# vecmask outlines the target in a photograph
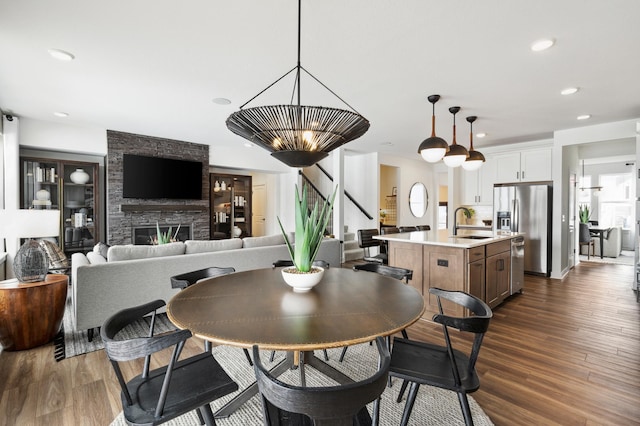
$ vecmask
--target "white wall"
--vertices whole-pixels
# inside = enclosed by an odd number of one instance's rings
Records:
[[[392,156],[387,154],[380,154],[380,158],[379,163],[389,166],[396,167],[400,170],[398,178],[397,199],[397,213],[398,217],[397,222],[398,226],[429,225],[433,229],[437,229],[437,221],[433,219],[437,214],[437,195],[438,187],[433,165],[420,159],[412,160],[404,158]],[[424,217],[420,218],[414,217],[410,212],[408,203],[411,186],[417,182],[421,182],[426,186],[428,194],[428,207]]]

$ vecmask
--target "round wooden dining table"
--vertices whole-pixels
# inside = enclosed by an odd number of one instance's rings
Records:
[[[343,383],[350,382],[349,378],[314,356],[312,351],[369,342],[379,336],[389,336],[416,322],[423,314],[425,307],[423,297],[417,290],[401,281],[375,273],[342,268],[327,268],[321,282],[307,293],[297,293],[283,281],[280,268],[269,268],[235,273],[201,281],[176,294],[167,305],[168,318],[179,328],[190,330],[194,335],[217,344],[248,348],[257,345],[262,349],[288,351],[289,357],[271,371],[276,376],[290,368],[297,359],[292,355],[303,352],[302,362]],[[225,417],[258,391],[256,386],[250,386],[233,402],[216,413],[216,417]]]

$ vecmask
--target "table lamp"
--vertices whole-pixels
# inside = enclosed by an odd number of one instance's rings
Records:
[[[0,211],[0,236],[9,239],[27,238],[26,242],[21,246],[15,255],[13,262],[14,273],[19,282],[34,282],[44,280],[49,270],[49,260],[47,254],[33,238],[54,237],[59,236],[60,222],[60,210],[39,210],[9,209]]]

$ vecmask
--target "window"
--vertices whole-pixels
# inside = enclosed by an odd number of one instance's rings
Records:
[[[599,225],[605,227],[620,226],[624,228],[632,228],[634,215],[633,197],[633,181],[631,172],[621,174],[604,174],[600,175],[600,184],[603,188],[599,197]]]

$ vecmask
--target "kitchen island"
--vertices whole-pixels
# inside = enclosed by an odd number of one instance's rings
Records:
[[[423,317],[429,319],[438,311],[437,300],[427,291],[431,286],[449,290],[460,290],[474,295],[485,301],[492,308],[497,306],[511,294],[511,240],[523,233],[478,231],[472,232],[466,231],[463,235],[450,236],[448,230],[438,230],[379,235],[374,238],[386,241],[388,246],[389,265],[413,270],[413,278],[410,282],[424,297],[426,309]],[[454,315],[463,315],[462,308],[452,305],[447,305],[443,303],[444,312]]]

